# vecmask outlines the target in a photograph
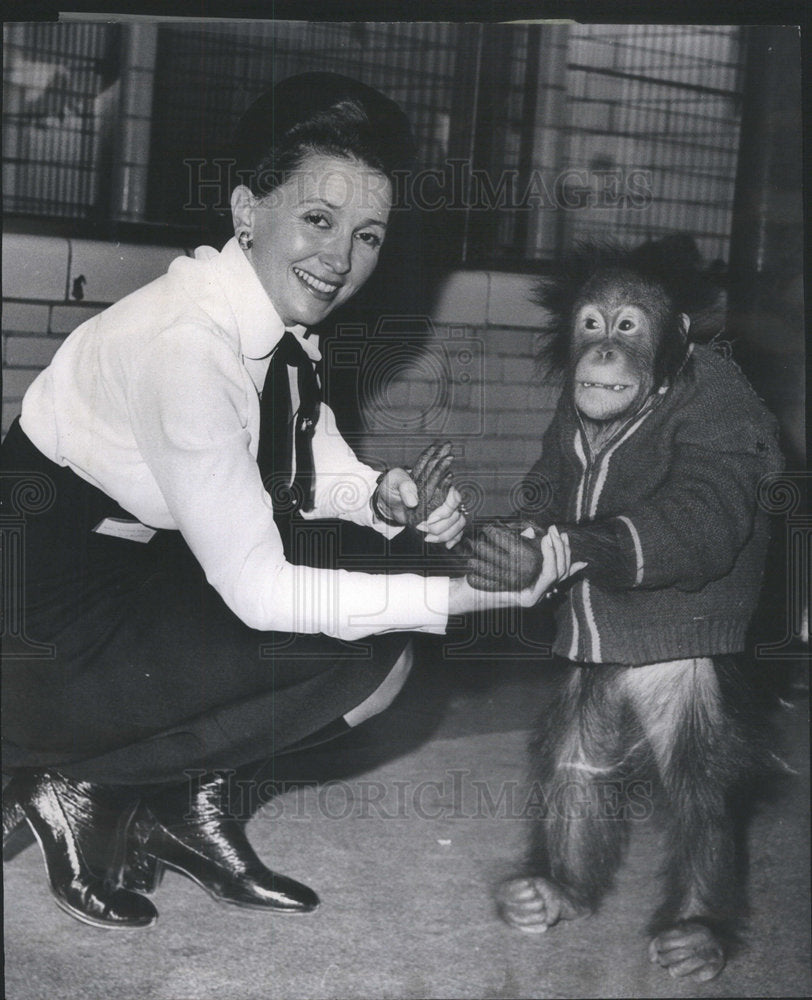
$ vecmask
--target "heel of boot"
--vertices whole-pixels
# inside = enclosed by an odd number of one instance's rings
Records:
[[[110,843],[118,831],[117,804],[120,798],[115,789],[74,781],[56,772],[32,772],[18,783],[17,792],[26,820],[39,844],[52,894],[58,907],[82,923],[106,929],[145,928],[157,920],[157,911],[151,902],[141,895],[112,886],[105,872],[107,853],[102,848]]]
[[[24,811],[18,799],[15,782],[13,778],[3,789],[2,798],[3,850],[3,861],[7,862],[36,841],[26,821]]]
[[[148,852],[147,844],[155,822],[142,806],[138,810],[126,836],[123,840],[126,846],[126,854],[120,871],[120,883],[123,888],[143,894],[151,894],[158,889],[163,879],[164,866],[160,860]]]

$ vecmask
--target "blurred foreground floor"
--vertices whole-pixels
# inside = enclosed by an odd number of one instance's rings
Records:
[[[299,917],[271,915],[218,906],[188,881],[169,873],[154,898],[162,917],[146,932],[106,932],[83,926],[60,912],[50,900],[37,847],[29,848],[5,865],[5,997],[10,1000],[284,1000],[416,998],[655,997],[801,997],[810,995],[809,765],[807,693],[797,689],[780,721],[788,762],[800,772],[756,816],[750,833],[752,918],[748,947],[715,982],[701,986],[678,983],[648,962],[643,927],[657,900],[658,834],[647,823],[634,830],[629,857],[615,888],[597,915],[535,936],[513,932],[497,918],[492,902],[494,886],[520,864],[527,828],[520,811],[526,740],[550,686],[543,667],[471,657],[449,658],[423,639],[423,656],[406,689],[389,712],[335,743],[278,762],[276,777],[302,781],[268,803],[249,824],[249,835],[263,859],[274,869],[307,882],[319,892],[323,904],[315,914]]]

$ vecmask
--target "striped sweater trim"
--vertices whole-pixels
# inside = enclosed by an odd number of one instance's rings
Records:
[[[582,516],[588,462],[584,447],[584,441],[580,429],[575,429],[574,450],[582,466],[582,470],[576,498],[575,518],[577,522]]]
[[[653,408],[650,404],[644,411],[611,446],[600,459],[598,475],[590,498],[589,513],[590,520],[595,517],[600,497],[608,475],[610,460],[615,452],[642,424],[651,414]]]
[[[601,662],[602,657],[601,652],[601,640],[600,635],[593,611],[590,584],[588,580],[584,580],[583,595],[585,618],[590,637],[591,655],[592,662]]]
[[[638,531],[631,520],[626,515],[619,515],[617,519],[626,525],[631,535],[635,551],[636,565],[636,569],[635,586],[639,586],[643,579],[644,569],[644,560],[641,541]]]

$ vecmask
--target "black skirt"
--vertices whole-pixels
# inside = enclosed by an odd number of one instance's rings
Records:
[[[49,766],[80,780],[111,783],[142,783],[182,780],[186,770],[230,768],[273,755],[325,728],[368,697],[385,677],[408,643],[408,633],[389,633],[353,643],[325,636],[256,631],[241,623],[211,586],[178,531],[159,530],[147,544],[93,531],[104,518],[136,519],[98,489],[43,456],[15,423],[3,443],[3,522],[7,551],[7,605],[3,665],[3,771]],[[322,543],[309,549],[339,564],[343,557],[356,569],[413,570],[420,540],[398,536],[394,550],[378,533],[343,522],[307,522],[307,531],[320,532]],[[287,550],[293,529],[304,525],[286,521],[279,524]]]

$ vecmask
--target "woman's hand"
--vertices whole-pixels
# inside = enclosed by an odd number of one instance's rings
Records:
[[[557,583],[583,568],[584,563],[571,564],[568,538],[553,525],[540,540],[534,535],[534,529],[529,527],[519,535],[501,527],[484,539],[477,542],[468,564],[468,579],[451,579],[449,609],[451,613],[463,613],[491,608],[516,606],[529,607],[534,605]],[[538,550],[541,562],[540,572],[524,589],[511,591],[477,588],[480,582],[502,579],[510,553],[524,554],[524,547],[516,547],[512,540],[503,537],[508,534],[525,539]],[[514,569],[509,571],[515,579],[518,575]]]
[[[449,549],[453,548],[461,539],[467,522],[462,507],[462,499],[455,487],[451,486],[448,491],[445,501],[429,515],[425,522],[416,525],[417,530],[426,532],[426,541],[438,544],[443,543]]]
[[[486,525],[476,539],[466,569],[467,581],[476,589],[495,592],[518,592],[533,586],[542,573],[544,561],[541,542],[543,531],[528,523],[521,525],[510,525],[496,522]]]
[[[533,606],[558,583],[586,566],[583,562],[572,564],[568,535],[560,533],[556,526],[552,524],[541,540],[542,569],[536,581],[520,592],[519,602],[522,607]],[[532,528],[523,530],[521,537],[525,538],[534,536]]]
[[[450,442],[435,442],[421,453],[411,473],[401,468],[390,469],[378,485],[372,507],[386,520],[398,524],[409,525],[425,534],[426,541],[437,544],[444,543],[448,549],[453,547],[461,538],[466,522],[461,506],[461,496],[452,485],[451,463],[453,459]]]

